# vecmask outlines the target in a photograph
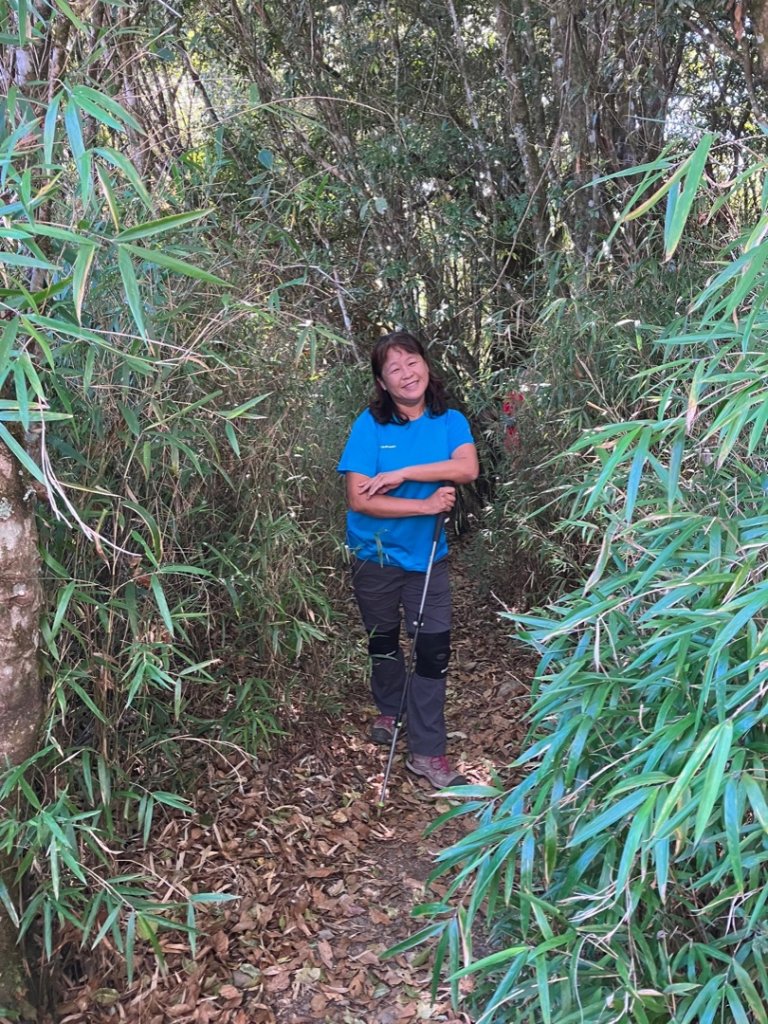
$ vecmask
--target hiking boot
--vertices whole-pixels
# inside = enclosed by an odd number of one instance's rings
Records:
[[[388,745],[392,742],[395,726],[395,716],[380,715],[373,720],[370,732],[370,738],[373,742],[384,745]],[[403,733],[405,726],[405,718],[401,723],[400,732]]]
[[[406,761],[406,768],[415,774],[425,777],[436,790],[454,786],[467,785],[469,781],[460,774],[452,769],[446,755],[434,756],[411,754]]]

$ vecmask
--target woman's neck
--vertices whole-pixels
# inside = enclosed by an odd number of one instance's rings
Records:
[[[396,402],[395,405],[398,415],[402,418],[410,420],[416,420],[422,416],[426,409],[426,402],[422,402],[417,405],[402,405]]]

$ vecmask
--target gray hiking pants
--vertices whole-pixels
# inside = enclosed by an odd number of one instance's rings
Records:
[[[371,657],[371,687],[374,700],[381,714],[396,717],[405,683],[405,661],[400,642],[401,608],[404,615],[407,632],[413,636],[425,581],[425,573],[407,571],[394,566],[383,566],[376,562],[355,560],[352,567],[353,588],[369,639],[368,644]],[[447,560],[443,559],[433,566],[416,648],[415,667],[408,693],[406,709],[408,746],[411,753],[432,756],[444,755],[446,750],[446,730],[444,714],[446,691],[446,675],[450,652],[451,600]]]

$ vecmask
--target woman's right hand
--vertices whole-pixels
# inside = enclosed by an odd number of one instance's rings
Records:
[[[456,500],[456,492],[454,487],[440,487],[428,498],[424,499],[425,509],[425,514],[429,515],[433,515],[450,512],[454,505]]]

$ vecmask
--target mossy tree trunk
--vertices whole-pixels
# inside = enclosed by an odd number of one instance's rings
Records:
[[[42,600],[39,572],[39,557],[31,491],[27,492],[18,464],[5,446],[0,443],[0,771],[29,757],[36,749],[42,706],[42,697],[37,659],[38,623]],[[16,927],[4,904],[0,900],[0,1010],[12,1011],[22,1018],[28,1018],[26,974]],[[0,854],[0,878],[10,899],[16,896],[11,866]]]

